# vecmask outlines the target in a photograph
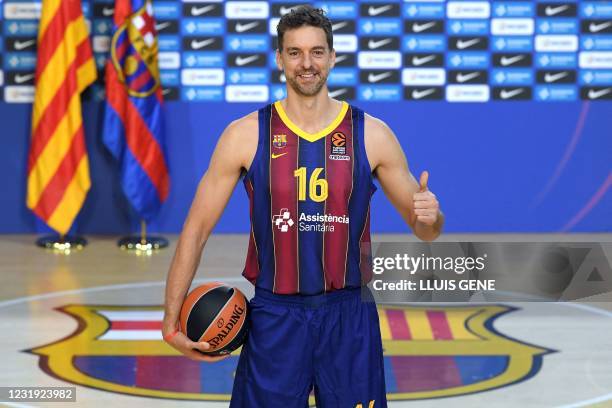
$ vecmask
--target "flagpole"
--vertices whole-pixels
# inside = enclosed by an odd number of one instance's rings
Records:
[[[141,220],[141,244],[144,245],[145,245],[147,241],[146,238],[146,222],[143,220]]]

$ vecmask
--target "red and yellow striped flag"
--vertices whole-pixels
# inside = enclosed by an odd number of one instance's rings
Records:
[[[39,30],[35,97],[32,115],[32,137],[28,161],[27,206],[52,228],[62,235],[67,233],[80,210],[90,186],[89,167],[82,121],[80,93],[96,79],[96,69],[89,41],[89,33],[82,11],[80,0],[43,0]]]

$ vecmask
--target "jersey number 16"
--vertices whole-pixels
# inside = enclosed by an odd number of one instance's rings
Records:
[[[324,169],[322,168],[315,168],[310,176],[309,183],[309,198],[315,202],[321,202],[326,200],[328,196],[328,181],[324,178],[318,178]],[[294,176],[298,178],[298,200],[302,201],[306,201],[306,193],[307,167],[300,167],[294,171]]]

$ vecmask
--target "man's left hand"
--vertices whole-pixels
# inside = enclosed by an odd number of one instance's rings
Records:
[[[428,178],[428,171],[422,171],[419,182],[420,186],[420,190],[413,195],[414,213],[416,216],[416,221],[429,226],[434,225],[438,219],[439,213],[439,203],[435,195],[427,188]]]

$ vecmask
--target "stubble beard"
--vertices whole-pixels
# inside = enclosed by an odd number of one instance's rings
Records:
[[[321,71],[316,72],[317,76],[314,77],[320,79],[311,84],[305,85],[298,83],[297,76],[292,78],[287,77],[287,82],[296,93],[302,96],[314,96],[318,94],[326,83],[328,75]],[[303,73],[297,74],[299,75]]]

